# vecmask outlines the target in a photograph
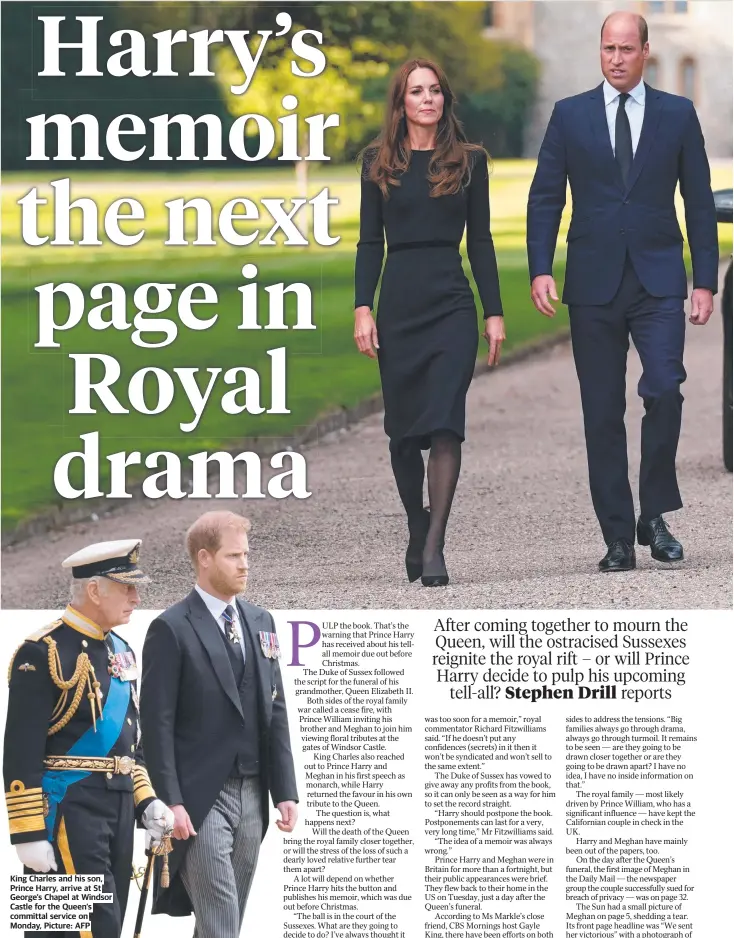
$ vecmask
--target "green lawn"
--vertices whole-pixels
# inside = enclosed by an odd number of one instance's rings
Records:
[[[169,198],[203,196],[217,209],[232,197],[290,196],[295,191],[292,173],[282,170],[242,174],[210,173],[203,182],[198,176],[133,175],[76,174],[71,197],[92,197],[102,211],[115,199],[130,195],[145,203],[147,236],[134,247],[27,247],[20,238],[18,199],[36,184],[43,196],[51,192],[47,182],[62,175],[6,175],[3,188],[2,477],[3,521],[8,527],[59,501],[53,489],[53,468],[60,455],[79,448],[79,434],[99,430],[102,457],[115,451],[171,451],[183,455],[204,450],[236,449],[243,438],[288,435],[331,409],[352,406],[380,388],[376,365],[356,352],[352,338],[353,266],[358,224],[358,177],[354,168],[315,171],[309,187],[313,195],[327,184],[340,203],[332,212],[331,230],[341,241],[332,248],[230,247],[223,242],[214,247],[164,247],[165,203]],[[228,415],[219,407],[225,386],[217,387],[195,432],[183,433],[178,425],[191,419],[191,408],[179,386],[170,409],[159,415],[123,414],[72,415],[74,368],[70,353],[110,354],[120,362],[122,374],[114,389],[122,405],[128,407],[127,388],[130,375],[143,367],[249,367],[261,373],[264,407],[269,401],[267,348],[287,347],[289,415]],[[37,349],[37,297],[34,286],[67,280],[85,288],[100,282],[115,282],[127,287],[130,322],[134,314],[133,288],[152,280],[185,285],[203,280],[218,290],[218,324],[204,333],[180,329],[176,342],[162,349],[141,349],[130,342],[131,331],[93,331],[84,324],[57,334],[61,349]],[[553,321],[538,315],[529,302],[525,252],[524,207],[534,164],[526,160],[496,163],[491,182],[492,228],[497,248],[509,349],[568,325],[564,308]],[[261,323],[265,321],[267,295],[263,287],[273,283],[307,282],[312,289],[315,331],[239,331],[241,265],[255,262],[259,269]],[[566,218],[559,239],[557,274],[561,286]],[[40,215],[40,233],[49,233],[48,206]],[[152,382],[147,382],[146,401],[152,402]],[[161,315],[176,321],[175,308]],[[107,462],[102,458],[102,480]]]

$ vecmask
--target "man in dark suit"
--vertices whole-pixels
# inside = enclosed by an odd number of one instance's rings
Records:
[[[169,608],[150,625],[144,645],[141,697],[141,719],[147,738],[148,770],[159,796],[172,808],[175,820],[173,850],[170,859],[170,887],[162,890],[156,881],[153,913],[196,916],[196,938],[238,938],[261,841],[268,827],[268,799],[270,795],[282,818],[276,822],[281,831],[292,831],[297,819],[297,793],[279,659],[280,651],[271,614],[239,597],[246,585],[249,521],[231,512],[214,511],[201,516],[187,532],[187,548],[196,572],[196,586],[185,599]]]
[[[718,277],[717,227],[707,158],[699,122],[691,100],[655,90],[641,80],[649,50],[647,23],[637,14],[619,12],[606,18],[601,32],[601,67],[605,81],[594,90],[557,102],[548,125],[529,196],[527,238],[532,300],[540,312],[551,317],[555,311],[548,298],[558,299],[551,267],[569,180],[573,202],[563,300],[569,307],[573,352],[580,385],[592,500],[609,551],[598,566],[604,572],[634,569],[635,513],[629,481],[624,420],[626,359],[631,335],[644,369],[637,389],[646,407],[641,432],[640,515],[635,528],[639,544],[651,546],[653,558],[670,563],[683,558],[683,548],[670,532],[662,514],[682,507],[674,466],[681,423],[685,319],[683,305],[688,292],[680,231],[674,205],[676,186],[680,183],[693,268],[690,323],[704,325],[711,315]]]

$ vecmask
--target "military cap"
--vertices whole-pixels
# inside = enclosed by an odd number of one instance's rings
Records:
[[[138,566],[141,539],[125,539],[121,540],[100,542],[88,546],[72,554],[62,562],[62,568],[71,568],[73,579],[79,579],[100,576],[125,584],[147,583],[149,579]]]

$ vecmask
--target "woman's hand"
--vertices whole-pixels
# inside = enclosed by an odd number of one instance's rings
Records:
[[[363,354],[373,359],[376,359],[376,350],[379,346],[376,325],[369,307],[363,306],[355,309],[355,326],[354,337],[358,350]]]
[[[483,334],[488,343],[489,347],[487,363],[489,367],[495,366],[499,363],[502,344],[505,340],[504,316],[489,316],[485,322],[485,329]]]

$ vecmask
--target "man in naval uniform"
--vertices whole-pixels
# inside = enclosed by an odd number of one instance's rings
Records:
[[[4,747],[4,778],[11,840],[27,873],[103,875],[105,893],[112,894],[113,902],[94,904],[88,938],[120,938],[131,876],[135,820],[141,822],[153,843],[173,827],[173,815],[152,789],[144,761],[139,728],[136,659],[129,645],[111,629],[128,622],[139,601],[137,585],[148,580],[138,567],[139,539],[97,543],[77,552],[62,562],[72,573],[71,601],[59,619],[29,636],[17,650],[9,666],[9,695]],[[59,932],[41,932],[58,938]]]

